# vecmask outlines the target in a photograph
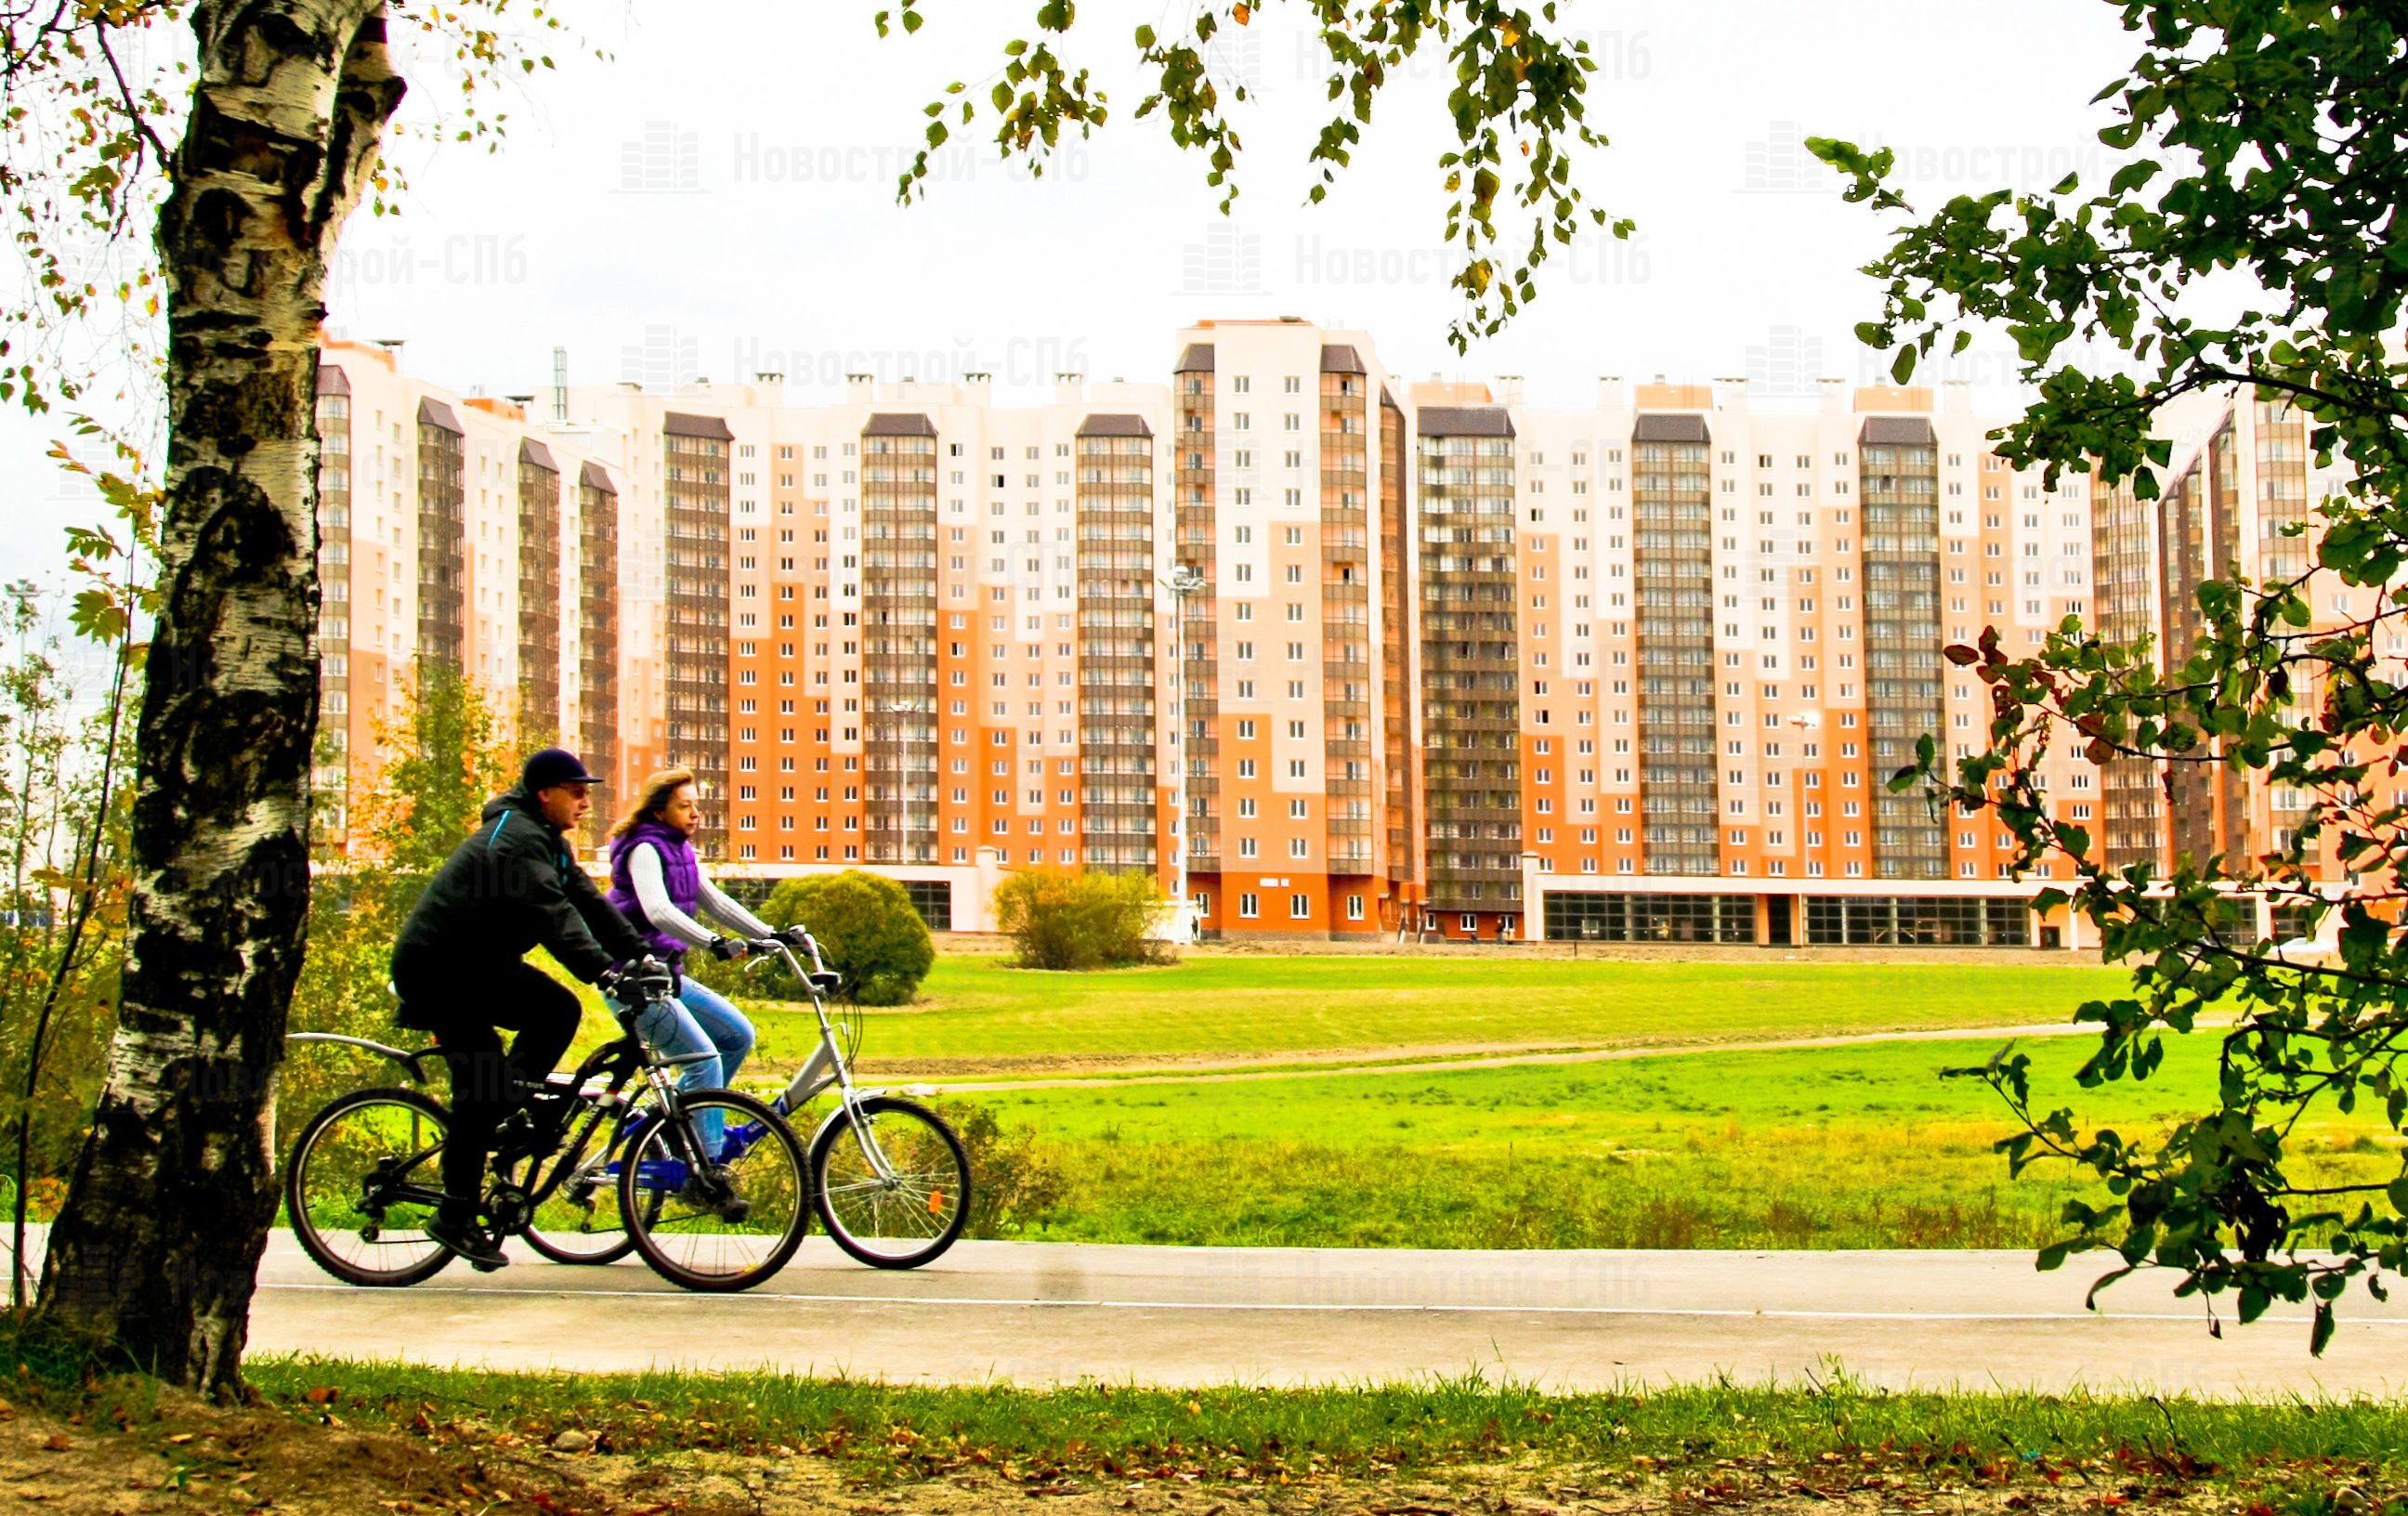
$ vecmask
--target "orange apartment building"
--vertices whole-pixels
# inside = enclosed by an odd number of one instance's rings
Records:
[[[1466,675],[1492,690],[1484,735],[1504,722],[1518,735],[1518,815],[1474,797],[1476,838],[1441,833],[1443,723],[1430,723],[1431,928],[1450,936],[1792,943],[1930,941],[2011,945],[2042,940],[2027,907],[2035,885],[2005,878],[2005,845],[1993,830],[1885,789],[1928,732],[1958,756],[1985,737],[1987,698],[1939,653],[1996,623],[2014,649],[2029,648],[2089,597],[2089,504],[2077,479],[2053,491],[2000,465],[1962,392],[1825,387],[1809,413],[1753,408],[1742,382],[1630,385],[1606,379],[1591,412],[1541,412],[1503,400],[1422,408],[1424,553],[1440,525],[1459,544],[1465,528],[1434,504],[1469,480],[1487,509],[1472,573],[1494,605],[1513,589]],[[1441,858],[1471,839],[1483,845],[1453,855],[1484,865],[1444,892]],[[2093,778],[2069,764],[2056,787],[2086,812]],[[1433,701],[1440,697],[1442,627],[1425,623]],[[1435,609],[1452,568],[1424,575],[1424,614]],[[1499,679],[1509,638],[1516,684]]]
[[[1825,387],[1811,406],[1751,405],[1744,382],[1601,384],[1588,408],[1530,408],[1514,383],[1408,383],[1385,372],[1368,334],[1283,321],[1204,322],[1178,334],[1167,385],[1060,376],[1047,404],[1000,408],[982,375],[947,386],[853,379],[841,404],[788,406],[778,375],[726,387],[553,389],[543,400],[461,397],[405,377],[386,349],[328,343],[320,396],[329,794],[359,780],[411,659],[442,658],[514,700],[523,723],[575,742],[621,795],[654,766],[689,765],[704,779],[707,853],[738,877],[869,866],[901,880],[935,924],[982,929],[1002,876],[1027,867],[1144,869],[1178,882],[1205,933],[1840,944],[1908,941],[2071,947],[2057,923],[2036,921],[1996,828],[1885,790],[1927,732],[1959,757],[1985,739],[1986,695],[1939,651],[1994,624],[2022,652],[2067,616],[2179,651],[2197,632],[2186,587],[2203,574],[2305,567],[2307,543],[2280,533],[2314,498],[2302,427],[2279,405],[2229,404],[2176,451],[2187,460],[2159,502],[2014,472],[1991,453],[1963,390]],[[2132,859],[2279,836],[2299,800],[2216,773],[2163,775],[2065,754],[2048,777],[2066,811]]]

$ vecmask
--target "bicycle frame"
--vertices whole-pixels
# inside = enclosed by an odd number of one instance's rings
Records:
[[[807,1151],[816,1151],[821,1137],[839,1119],[850,1117],[852,1130],[866,1162],[882,1183],[896,1182],[895,1171],[870,1136],[867,1122],[859,1115],[862,1103],[888,1093],[883,1088],[863,1089],[854,1084],[817,980],[800,966],[790,945],[781,939],[774,940],[779,957],[810,994],[820,1035],[820,1043],[771,1106],[781,1117],[801,1109],[809,1101],[833,1085],[838,1093],[838,1105],[818,1126]],[[815,940],[805,939],[813,973],[826,973]],[[745,968],[747,973],[769,961],[758,956]],[[746,1145],[758,1137],[746,1137]]]
[[[638,1125],[646,1119],[624,1093],[639,1073],[665,1114],[681,1109],[669,1070],[712,1054],[661,1055],[652,1051],[634,1028],[640,1008],[609,1002],[624,1035],[592,1052],[570,1076],[563,1094],[587,1108],[581,1122],[566,1126],[550,1152],[535,1155],[525,1192],[530,1207],[550,1199],[571,1174],[576,1173],[597,1127],[614,1113],[624,1112]],[[413,1085],[429,1083],[424,1060],[439,1055],[439,1047],[406,1050],[366,1038],[332,1033],[288,1033],[287,1043],[343,1045],[372,1052],[394,1064]],[[692,1172],[686,1162],[663,1158],[645,1165],[646,1186],[673,1192],[682,1187]],[[603,1076],[611,1081],[599,1093],[587,1094],[586,1084]],[[620,1163],[614,1159],[604,1164],[602,1174],[615,1180]],[[606,1159],[620,1140],[616,1137],[603,1149]]]

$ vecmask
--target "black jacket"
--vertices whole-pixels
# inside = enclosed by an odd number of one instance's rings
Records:
[[[479,828],[457,848],[428,884],[397,937],[394,956],[394,978],[407,996],[412,986],[468,984],[541,946],[577,979],[591,983],[614,964],[644,954],[645,941],[595,888],[560,832],[546,820],[535,799],[515,788],[486,805]]]

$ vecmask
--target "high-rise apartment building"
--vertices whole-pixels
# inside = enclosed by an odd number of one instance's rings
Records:
[[[2176,676],[2206,634],[2194,589],[2204,579],[2235,575],[2264,585],[2302,580],[2315,565],[2313,503],[2342,489],[2342,476],[2312,459],[2306,417],[2282,398],[2240,393],[2208,396],[2172,421],[2175,463],[2156,500],[2141,500],[2126,486],[2103,493],[2094,549],[2101,589],[2099,630],[2108,638],[2128,644],[2146,636],[2158,672]],[[2246,871],[2242,860],[2287,848],[2303,820],[2311,797],[2214,763],[2117,755],[2103,764],[2106,860],[2119,867],[2144,864],[2162,875],[2186,859],[2196,864],[2223,853],[2234,873]],[[2328,574],[2308,582],[2312,631],[2366,616],[2375,608],[2377,590],[2346,587]],[[2403,652],[2400,634],[2390,632],[2379,656]],[[2217,742],[2206,738],[2194,752],[2210,760],[2220,755]],[[2254,928],[2276,936],[2293,935],[2270,920]]]
[[[519,402],[455,394],[402,373],[394,348],[329,340],[322,347],[316,408],[322,443],[318,487],[322,693],[316,831],[320,846],[337,851],[351,845],[351,797],[372,780],[380,733],[403,719],[406,693],[421,670],[438,665],[470,679],[533,740],[615,728],[609,702],[624,682],[611,640],[594,629],[613,613],[615,558],[597,501],[615,497],[614,465],[595,455],[576,429],[532,425]],[[604,749],[594,764],[614,795],[624,782]]]
[[[1169,346],[1168,385],[1061,376],[1045,404],[997,407],[983,375],[943,385],[851,380],[840,403],[789,406],[776,375],[728,387],[558,389],[541,423],[516,402],[457,396],[402,376],[389,350],[329,343],[319,399],[328,794],[366,759],[413,662],[441,659],[509,700],[526,731],[574,740],[619,796],[656,765],[692,766],[704,782],[707,850],[736,874],[873,867],[901,880],[934,922],[982,927],[1004,873],[1034,867],[1148,871],[1179,881],[1206,932],[1788,943],[2047,943],[2063,924],[2038,921],[1996,826],[1886,788],[1928,736],[1950,762],[1986,741],[1987,691],[1940,652],[1996,626],[2011,654],[2029,651],[2069,614],[2177,665],[2201,633],[2189,588],[2205,575],[2304,572],[2313,473],[2300,418],[2276,402],[2233,401],[2186,429],[2160,500],[2006,467],[1962,390],[1824,387],[1809,403],[1752,401],[1744,382],[1601,384],[1585,408],[1528,406],[1516,381],[1407,383],[1385,372],[1368,334],[1287,321],[1200,322]],[[2283,841],[2302,800],[2214,769],[2117,760],[2097,768],[2069,751],[2049,759],[2049,794],[2122,861]]]
[[[1182,334],[1174,371],[1171,508],[1177,565],[1194,571],[1202,585],[1181,614],[1179,755],[1184,764],[1190,902],[1205,931],[1373,934],[1411,923],[1421,873],[1410,843],[1410,754],[1415,695],[1410,586],[1416,549],[1403,514],[1408,493],[1404,416],[1367,335],[1283,321],[1205,322]]]

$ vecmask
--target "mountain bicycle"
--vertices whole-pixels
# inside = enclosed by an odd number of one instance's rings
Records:
[[[827,997],[841,986],[841,975],[825,968],[816,940],[803,928],[790,928],[773,937],[748,940],[747,974],[780,961],[810,994],[819,1031],[819,1046],[767,1108],[778,1119],[789,1119],[833,1087],[838,1101],[808,1144],[813,1209],[840,1250],[863,1264],[881,1268],[915,1268],[938,1258],[957,1240],[968,1221],[973,1183],[965,1148],[950,1125],[936,1112],[908,1095],[855,1086],[850,1066],[862,1037],[860,1012],[850,1006],[832,1011]],[[607,1201],[581,1209],[557,1199],[523,1236],[544,1256],[565,1264],[606,1264],[624,1256],[635,1244],[617,1209]],[[590,1163],[591,1175],[573,1179],[560,1192],[607,1196],[620,1164],[623,1137],[617,1137]],[[757,1123],[729,1123],[728,1149],[740,1152],[763,1134]],[[807,971],[794,955],[798,946],[811,964]],[[639,1128],[641,1113],[630,1113],[629,1121]]]
[[[545,1256],[583,1263],[635,1251],[663,1278],[693,1291],[742,1291],[772,1276],[790,1260],[810,1224],[814,1196],[802,1146],[781,1114],[755,1098],[728,1090],[683,1091],[674,1081],[678,1066],[704,1054],[666,1057],[652,1052],[635,1030],[639,1014],[674,992],[668,970],[649,962],[605,980],[605,999],[623,1035],[592,1052],[572,1074],[550,1076],[497,1131],[484,1200],[485,1212],[499,1236],[523,1236]],[[423,1231],[443,1196],[438,1165],[449,1113],[423,1089],[394,1086],[358,1090],[331,1101],[304,1126],[286,1168],[287,1216],[306,1253],[338,1280],[364,1286],[407,1286],[434,1277],[456,1255]],[[357,1037],[303,1032],[289,1041],[344,1043],[381,1055],[422,1086],[434,1048],[402,1050]],[[611,1225],[577,1224],[605,1207]]]

